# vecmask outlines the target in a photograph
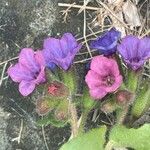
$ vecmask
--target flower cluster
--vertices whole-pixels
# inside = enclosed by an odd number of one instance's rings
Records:
[[[20,93],[24,96],[27,96],[32,93],[35,88],[35,86],[46,81],[45,72],[45,67],[47,67],[47,66],[51,69],[53,69],[56,65],[60,67],[65,70],[68,70],[71,65],[74,58],[76,54],[81,48],[81,44],[78,44],[76,40],[72,34],[70,33],[65,33],[62,37],[61,39],[50,38],[44,39],[43,50],[34,52],[31,48],[26,48],[22,49],[19,56],[19,60],[17,64],[8,68],[8,75],[11,77],[14,82],[18,82],[19,84],[19,89]]]
[[[120,67],[115,59],[114,55],[119,53],[126,65],[134,71],[142,68],[145,62],[150,56],[150,38],[146,37],[140,39],[137,37],[132,35],[128,35],[121,40],[121,33],[114,28],[112,28],[106,33],[90,43],[91,48],[97,49],[101,55],[93,57],[91,62],[90,69],[86,75],[85,80],[88,86],[90,94],[93,99],[101,99],[109,93],[115,92],[121,85],[123,81],[123,78],[119,70]],[[66,71],[69,69],[77,52],[81,49],[82,45],[78,44],[74,36],[70,33],[66,33],[59,39],[55,39],[57,38],[50,37],[44,40],[43,49],[39,51],[34,52],[31,48],[26,48],[22,49],[20,53],[18,62],[16,65],[12,66],[8,69],[8,73],[12,80],[19,83],[19,90],[22,95],[25,96],[29,95],[35,88],[35,86],[46,81],[45,72],[45,67],[53,69],[57,66]],[[62,89],[60,90],[61,85],[52,83],[49,87],[47,91],[53,95],[58,95],[64,92]],[[119,40],[121,41],[119,45]]]
[[[103,35],[99,37],[95,40],[91,42],[91,48],[97,49],[102,55],[101,56],[97,56],[92,59],[90,69],[87,74],[85,78],[85,80],[89,88],[89,90],[90,94],[93,99],[100,99],[104,97],[107,93],[111,93],[116,91],[120,86],[123,80],[121,75],[120,74],[118,65],[115,59],[110,55],[115,54],[116,54],[117,51],[121,55],[123,60],[126,64],[131,70],[135,71],[142,68],[145,62],[149,57],[150,59],[150,38],[146,37],[140,39],[137,37],[132,35],[128,35],[122,39],[121,43],[119,44],[118,45],[118,40],[119,40],[121,36],[120,32],[113,28],[107,32]],[[113,58],[106,58],[108,57],[112,57]]]

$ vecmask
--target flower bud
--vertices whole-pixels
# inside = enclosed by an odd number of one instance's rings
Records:
[[[42,115],[40,116],[45,115],[53,109],[53,108],[50,107],[48,101],[43,99],[39,99],[38,101],[37,99],[36,108],[36,113],[37,111],[38,115]]]
[[[47,88],[48,92],[48,95],[55,97],[67,97],[69,94],[69,90],[67,86],[66,87],[63,83],[56,81],[54,81],[48,85],[48,90]]]
[[[120,90],[122,91],[118,91],[116,94],[116,100],[117,104],[122,105],[126,105],[132,103],[132,102],[134,98],[134,94],[129,91],[125,90]]]
[[[68,116],[67,112],[60,110],[62,111],[56,110],[55,112],[55,116],[57,120],[61,121],[65,121],[66,120]]]

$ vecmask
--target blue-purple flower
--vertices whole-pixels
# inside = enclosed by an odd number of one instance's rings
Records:
[[[140,69],[144,64],[147,59],[150,58],[150,38],[146,37],[139,39],[138,37],[131,35],[129,35],[125,37],[122,41],[120,45],[118,45],[118,48],[117,48],[119,52],[128,66],[134,70]]]
[[[103,35],[99,37],[97,37],[99,38],[95,40],[90,43],[91,48],[98,49],[100,53],[106,55],[106,56],[109,55],[113,54],[117,49],[117,43],[121,36],[121,33],[114,28],[112,28],[112,29],[108,31]]]
[[[52,62],[53,63],[65,70],[67,70],[70,66],[71,65],[74,58],[76,54],[81,48],[81,44],[78,44],[76,40],[72,34],[70,33],[65,33],[62,37],[61,39],[58,39],[50,37],[44,40],[43,51],[43,53],[47,66],[51,66]]]
[[[20,93],[24,96],[27,96],[32,93],[35,88],[35,86],[41,83],[45,82],[45,71],[44,73],[45,65],[45,61],[41,52],[41,51],[34,52],[31,48],[25,48],[23,49],[22,49],[19,55],[19,59],[18,63],[13,66],[9,67],[8,70],[8,74],[14,82],[18,82],[19,84],[19,89]]]

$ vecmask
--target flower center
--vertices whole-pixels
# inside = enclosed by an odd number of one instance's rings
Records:
[[[136,62],[136,63],[140,61],[141,60],[137,57],[133,57],[135,58],[131,58],[130,61],[132,62]]]
[[[103,80],[105,85],[108,86],[112,86],[113,85],[115,81],[114,77],[115,76],[109,75],[105,77],[104,78]]]

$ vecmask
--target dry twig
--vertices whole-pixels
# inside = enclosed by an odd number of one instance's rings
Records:
[[[21,124],[19,133],[18,137],[12,139],[11,141],[14,142],[12,141],[17,141],[18,143],[19,144],[20,144],[22,131],[23,131],[23,119],[21,119]]]
[[[42,126],[42,133],[45,145],[47,150],[50,150],[47,143],[45,133],[44,126]]]

